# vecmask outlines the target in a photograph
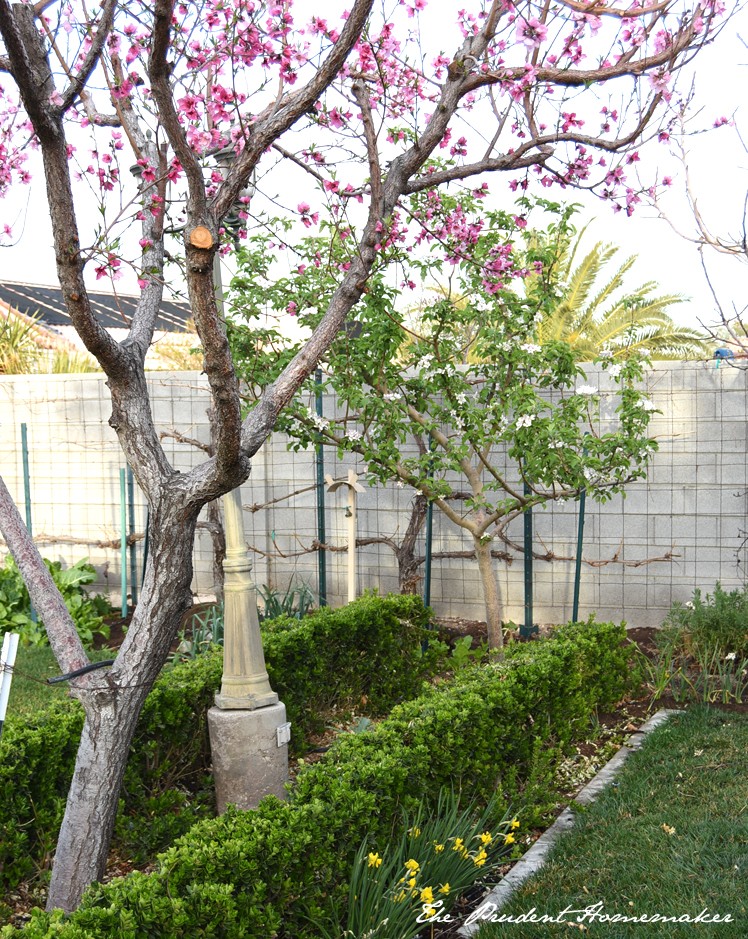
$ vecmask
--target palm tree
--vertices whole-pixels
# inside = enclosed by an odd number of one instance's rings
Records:
[[[29,374],[35,370],[43,353],[36,339],[36,330],[39,316],[21,318],[13,315],[9,312],[7,317],[0,316],[0,374],[7,375]]]
[[[648,281],[633,291],[627,289],[621,294],[624,278],[636,261],[636,255],[629,257],[606,284],[598,285],[599,276],[618,251],[618,247],[598,242],[575,268],[574,263],[584,229],[576,242],[566,251],[561,263],[561,281],[567,285],[560,302],[539,321],[536,330],[536,341],[541,344],[554,340],[564,341],[576,350],[583,361],[592,360],[603,351],[621,357],[632,351],[642,352],[656,359],[675,359],[711,357],[713,342],[705,335],[692,328],[679,325],[664,311],[685,299],[681,294],[653,295],[658,285],[653,281]]]

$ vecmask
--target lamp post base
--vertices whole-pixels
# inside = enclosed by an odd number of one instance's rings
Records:
[[[264,694],[259,695],[251,694],[247,694],[240,696],[235,696],[219,693],[216,694],[214,700],[216,707],[223,710],[254,710],[278,704],[279,698],[278,694],[274,692]]]
[[[229,803],[244,811],[256,808],[263,797],[272,794],[283,800],[288,797],[284,785],[288,780],[288,748],[286,726],[286,711],[283,702],[252,710],[242,709],[230,710],[214,707],[207,712],[218,813],[223,815]]]

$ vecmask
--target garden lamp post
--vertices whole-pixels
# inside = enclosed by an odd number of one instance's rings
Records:
[[[255,595],[251,578],[252,565],[245,542],[241,491],[238,487],[223,497],[226,549],[224,564],[224,658],[221,690],[215,697],[215,706],[207,712],[218,810],[221,814],[230,803],[243,810],[256,807],[263,796],[273,794],[282,799],[286,797],[285,787],[288,777],[288,745],[290,734],[285,707],[271,687],[265,664]],[[225,319],[219,251],[214,253],[214,283],[219,313]],[[225,178],[236,156],[232,145],[214,154],[219,170]],[[224,220],[224,226],[236,234],[241,223],[237,212],[233,211]],[[251,198],[255,190],[253,179],[249,188],[242,191],[239,197]]]
[[[238,487],[223,497],[226,555],[223,565],[224,575],[224,659],[221,692],[216,695],[215,703],[218,708],[228,710],[240,709],[251,710],[278,704],[278,695],[271,689],[265,664],[255,595],[251,578],[252,563],[245,543],[243,510],[241,500],[241,491]],[[220,256],[218,250],[214,255],[214,285],[218,310],[225,321],[225,316]],[[236,155],[232,146],[228,146],[213,156],[223,177],[229,172]],[[242,224],[237,213],[233,211],[224,218],[224,226],[235,233]],[[249,187],[241,192],[240,196],[252,198],[256,188],[252,179]]]
[[[284,707],[271,687],[265,664],[255,595],[251,579],[252,564],[246,547],[241,492],[239,486],[223,498],[226,543],[226,556],[224,562],[224,655],[221,690],[215,697],[215,706],[207,712],[218,810],[221,814],[230,803],[243,810],[254,808],[265,795],[273,794],[282,799],[286,797],[285,784],[288,778],[288,742],[291,734]],[[214,253],[214,285],[219,313],[225,320],[219,252]],[[191,244],[207,249],[214,247],[210,231],[202,225],[190,232]],[[225,177],[236,156],[232,145],[215,154],[218,169]],[[241,224],[238,211],[232,211],[224,221],[225,227],[236,233]],[[240,192],[240,198],[250,199],[256,189],[252,181],[251,187]],[[132,170],[137,179],[143,174],[137,165]]]

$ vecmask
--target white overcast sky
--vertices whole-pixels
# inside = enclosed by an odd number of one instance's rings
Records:
[[[630,254],[640,255],[628,282],[632,286],[650,279],[658,281],[661,293],[683,293],[692,299],[670,312],[681,323],[697,326],[699,319],[710,323],[716,318],[715,303],[704,276],[696,248],[683,241],[649,210],[641,206],[632,218],[613,213],[609,205],[586,193],[553,190],[542,193],[554,199],[583,202],[580,223],[594,218],[586,237],[590,248],[595,241],[619,244],[621,261]],[[748,159],[735,129],[727,127],[690,139],[692,176],[701,212],[716,234],[741,236],[743,204],[748,187]],[[748,141],[748,118],[744,118],[740,106],[748,70],[748,51],[740,39],[741,32],[748,38],[748,12],[738,13],[712,46],[699,53],[692,68],[695,79],[694,113],[700,111],[696,121],[708,127],[719,116],[734,117]],[[16,187],[0,204],[0,221],[10,222],[21,236],[17,245],[0,249],[0,277],[44,285],[56,283],[51,231],[42,177],[37,164],[31,187]],[[641,179],[650,180],[654,172],[675,177],[667,208],[684,231],[692,228],[680,184],[682,176],[664,146],[653,142],[642,150]],[[710,274],[724,308],[744,307],[748,269],[738,258],[721,258],[712,253],[707,255]],[[513,198],[504,184],[492,183],[492,197],[498,206],[506,192],[504,207],[511,207]],[[118,283],[118,290],[134,292],[134,276],[129,276]],[[431,0],[428,12],[434,13],[445,0]],[[101,280],[98,287],[109,290],[108,281]],[[88,278],[92,287],[96,284],[92,269]],[[690,76],[681,75],[680,83],[690,82]]]

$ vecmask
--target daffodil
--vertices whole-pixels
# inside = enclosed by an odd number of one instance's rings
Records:
[[[431,917],[435,915],[437,911],[435,907],[427,906],[425,907],[424,908],[424,912],[427,917]]]
[[[402,890],[399,894],[394,897],[395,902],[400,902],[404,899],[406,895],[406,891]]]
[[[504,841],[505,845],[507,845],[515,843],[515,839],[513,833],[508,833],[510,834],[507,834]]]
[[[475,866],[483,866],[485,863],[487,858],[487,854],[483,848],[481,848],[480,852],[475,856],[474,861]]]
[[[405,868],[411,871],[415,874],[420,868],[420,864],[413,859],[409,859],[405,864]]]
[[[415,877],[414,877],[410,880],[408,885],[411,889],[415,887],[416,883],[416,881]]]
[[[514,818],[511,823],[511,829],[514,829],[513,830],[518,828],[520,824],[516,817]]]
[[[412,834],[413,838],[416,839],[418,838],[421,832],[420,828],[415,827],[411,829],[409,833]]]
[[[420,898],[421,902],[432,904],[434,900],[432,887],[426,887],[421,891]]]
[[[463,850],[463,839],[460,838],[456,838],[452,850],[459,851]]]
[[[445,894],[449,894],[450,888],[450,886],[448,882],[443,885],[443,886],[439,888],[439,892]]]
[[[481,842],[484,846],[492,843],[493,839],[491,834],[487,831],[479,836]]]
[[[368,853],[368,868],[378,868],[382,863],[382,858],[376,853]]]
[[[436,854],[441,853],[444,849],[445,845],[441,844],[434,843],[434,849]]]

